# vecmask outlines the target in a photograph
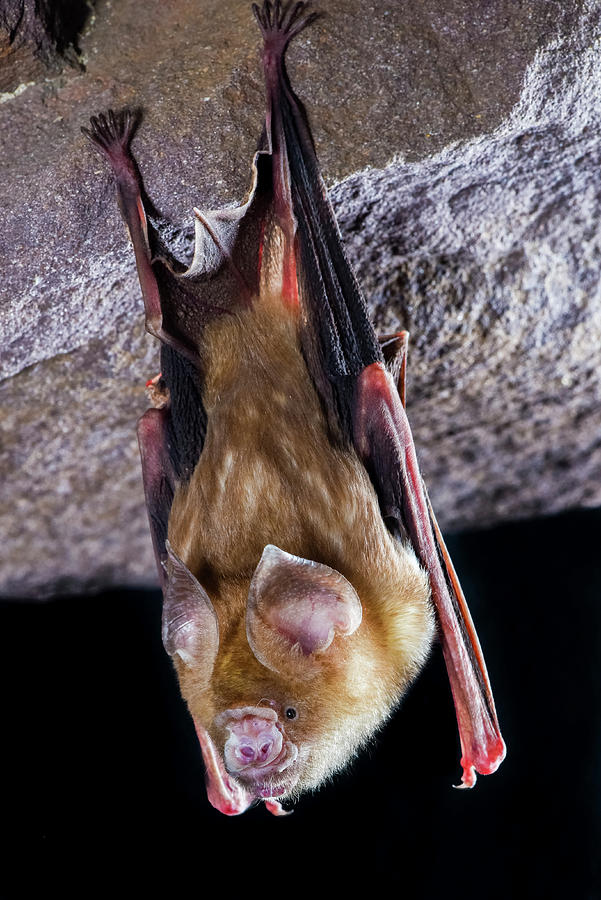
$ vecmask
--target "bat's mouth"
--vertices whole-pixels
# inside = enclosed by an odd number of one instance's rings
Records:
[[[298,781],[299,775],[298,771],[291,772],[284,778],[268,782],[257,782],[245,785],[257,798],[262,800],[283,798],[289,795],[295,787]]]
[[[300,767],[296,758],[293,762],[288,762],[285,771],[273,774],[260,771],[240,773],[236,775],[236,779],[243,789],[257,799],[264,800],[275,800],[284,798],[291,794],[299,781],[300,773]]]

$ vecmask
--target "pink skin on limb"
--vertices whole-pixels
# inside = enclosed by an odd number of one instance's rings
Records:
[[[500,733],[490,685],[477,635],[462,591],[431,508],[418,467],[414,444],[405,412],[392,378],[381,363],[373,363],[364,369],[357,381],[354,428],[356,446],[368,466],[375,460],[386,460],[397,468],[404,501],[406,525],[422,563],[429,573],[431,588],[440,626],[442,648],[454,699],[462,751],[462,787],[474,787],[477,773],[490,774],[496,770],[505,757],[505,745]]]

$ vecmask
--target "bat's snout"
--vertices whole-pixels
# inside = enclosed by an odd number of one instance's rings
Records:
[[[268,781],[278,781],[280,774],[289,769],[298,756],[296,745],[286,739],[285,732],[273,709],[247,707],[245,708],[228,710],[219,717],[227,735],[224,748],[224,760],[227,771],[231,774],[259,784],[264,784]]]
[[[224,755],[226,766],[231,773],[239,773],[245,769],[268,766],[276,760],[282,751],[283,741],[283,736],[276,723],[268,721],[261,717],[249,715],[238,721],[228,725],[229,735],[225,745]]]

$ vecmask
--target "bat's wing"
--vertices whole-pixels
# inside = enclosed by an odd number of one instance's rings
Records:
[[[455,704],[462,749],[462,787],[474,786],[477,772],[487,774],[493,773],[504,758],[505,748],[499,729],[491,688],[477,635],[460,585],[435,518],[420,474],[410,427],[393,378],[385,366],[377,363],[365,368],[357,379],[354,409],[354,443],[377,489],[383,514],[387,520],[397,524],[408,537],[420,560],[428,572],[440,629],[440,637]]]
[[[168,559],[166,545],[168,529],[168,520],[175,488],[175,477],[169,454],[169,411],[165,409],[149,409],[139,420],[137,430],[142,467],[144,490],[154,552],[161,586],[165,588],[165,571],[162,564]]]
[[[273,170],[273,208],[283,230],[292,236],[302,317],[301,339],[305,359],[333,429],[340,439],[352,442],[370,474],[379,497],[382,513],[394,533],[407,537],[428,573],[440,628],[441,641],[455,703],[462,747],[463,786],[473,786],[477,773],[492,773],[503,759],[505,750],[499,729],[493,699],[478,639],[462,592],[430,506],[417,463],[411,432],[392,372],[404,377],[405,343],[402,336],[391,336],[381,347],[368,317],[365,301],[342,248],[339,232],[319,170],[306,113],[291,87],[283,60],[288,41],[312,20],[316,14],[306,14],[306,3],[287,4],[265,2],[261,8],[253,7],[264,38],[263,58],[268,99],[267,136]]]

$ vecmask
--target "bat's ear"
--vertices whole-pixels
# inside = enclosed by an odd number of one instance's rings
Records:
[[[253,652],[259,661],[270,669],[284,675],[310,677],[318,672],[323,661],[336,657],[339,641],[327,652],[336,635],[345,636],[352,634],[359,627],[362,617],[362,608],[358,595],[348,580],[335,570],[325,565],[289,554],[273,545],[267,545],[252,578],[248,597],[246,623],[248,641]]]
[[[186,665],[194,667],[202,682],[208,684],[212,673],[219,644],[219,637],[217,616],[207,593],[166,541],[168,556],[165,565],[167,578],[164,593],[162,637],[165,648],[171,656],[179,656]]]

